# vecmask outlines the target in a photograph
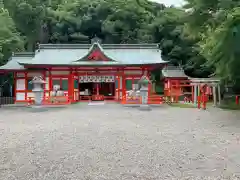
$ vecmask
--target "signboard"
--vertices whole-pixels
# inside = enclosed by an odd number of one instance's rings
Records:
[[[81,76],[79,77],[79,81],[80,83],[84,83],[85,81],[85,83],[90,82],[115,82],[115,76],[93,76],[89,75],[91,76]]]

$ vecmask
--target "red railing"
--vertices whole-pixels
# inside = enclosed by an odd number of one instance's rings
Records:
[[[79,101],[83,102],[86,101],[92,101],[90,100],[97,101],[116,101],[115,96],[111,96],[97,95],[92,95],[88,96],[80,96]]]
[[[143,103],[141,101],[141,97],[131,97],[123,96],[122,99],[121,103],[124,104],[139,104]],[[147,104],[153,104],[151,105],[158,104],[163,104],[164,102],[164,97],[159,95],[152,95],[148,97],[148,100]]]
[[[70,104],[70,101],[69,96],[58,96],[54,97],[45,97],[42,102],[43,105],[63,105]],[[34,97],[28,97],[28,101],[27,103],[28,107],[29,105],[33,105],[34,103]]]
[[[148,104],[163,104],[164,102],[164,97],[159,95],[152,95],[148,97]]]
[[[69,96],[58,96],[54,97],[45,97],[44,101],[43,99],[43,104],[46,105],[63,105],[70,104],[70,101]]]
[[[135,97],[123,96],[122,99],[121,103],[124,104],[140,104],[141,102],[141,98],[139,97]]]

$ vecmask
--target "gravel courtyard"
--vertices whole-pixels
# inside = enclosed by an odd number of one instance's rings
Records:
[[[40,112],[36,112],[28,108],[0,108],[0,179],[7,180],[110,180],[179,180],[230,179],[240,179],[240,112],[226,111],[215,109],[204,111],[193,109],[162,107],[155,108],[149,112],[140,111],[136,108],[128,108],[110,104],[94,106],[81,105],[77,104],[70,107],[54,109]]]

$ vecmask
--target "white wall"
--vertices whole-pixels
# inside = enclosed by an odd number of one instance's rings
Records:
[[[16,90],[24,90],[26,89],[25,84],[25,79],[16,79]],[[16,101],[20,101],[25,100],[25,92],[16,92]],[[24,74],[20,73],[17,73],[17,77],[24,77]]]
[[[124,74],[129,75],[141,75],[142,74],[142,70],[137,70],[133,71],[129,70],[125,70],[124,73]]]
[[[30,97],[34,97],[34,94],[32,92],[28,92],[27,95],[27,99]]]
[[[25,79],[16,79],[16,90],[26,90],[27,87],[25,87]],[[16,92],[16,101],[20,101],[25,100],[25,92]],[[42,71],[38,71],[40,72],[29,72],[27,73],[28,77],[29,78],[33,78],[35,76],[41,76],[43,79],[43,76]],[[52,74],[63,75],[69,74],[69,71],[52,71]],[[46,82],[45,86],[46,90],[47,90],[51,89],[49,87],[49,77],[47,76],[45,80]],[[23,73],[17,73],[17,77],[25,77],[25,74]],[[30,97],[34,97],[34,94],[30,92],[27,93],[27,98]],[[47,93],[49,92],[45,93],[46,97],[48,97],[49,93]],[[67,92],[68,94],[68,91],[64,91]],[[48,75],[48,72],[47,73]]]
[[[25,92],[21,93],[23,92],[17,92],[16,95],[16,99],[17,101],[24,100],[25,100]]]
[[[26,86],[25,88],[25,79],[17,79],[16,84],[16,90],[25,90]]]
[[[28,72],[27,76],[29,77],[33,77],[32,78],[36,76],[41,76],[43,79],[43,75],[42,72]]]
[[[23,73],[17,73],[16,76],[19,77],[25,77],[25,74]]]
[[[16,84],[16,90],[24,90],[26,89],[25,84],[25,79],[17,79]],[[142,74],[142,70],[138,70],[134,71],[130,70],[126,70],[125,69],[124,74],[129,75],[140,75]],[[52,71],[51,74],[54,75],[68,75],[69,73],[69,71]],[[16,96],[16,100],[25,100],[25,93],[21,92],[22,93],[17,92]],[[28,75],[28,77],[40,76],[44,77],[43,76],[42,72],[29,72]],[[46,90],[49,90],[49,80],[48,73],[49,75],[48,71],[46,74],[47,76],[45,80],[46,82],[45,86]],[[120,77],[120,87],[118,87],[118,89],[122,89],[123,85],[123,79],[124,78]],[[17,76],[20,77],[24,77],[24,74],[22,73],[17,73]],[[28,98],[29,97],[33,97],[33,94],[31,93],[27,93]],[[75,99],[77,94],[78,93],[74,93]],[[122,96],[122,92],[119,92],[120,96]],[[45,93],[46,97],[48,96],[48,93]],[[99,75],[101,75],[100,72]],[[68,93],[67,90],[66,93]],[[116,95],[117,97],[117,92]]]
[[[71,72],[67,71],[51,71],[51,74],[54,75],[67,75]]]

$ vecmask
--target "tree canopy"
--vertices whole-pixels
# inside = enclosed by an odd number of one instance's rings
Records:
[[[186,4],[183,8],[170,7],[166,7],[162,4],[151,2],[147,0],[84,0],[4,0],[0,2],[0,21],[2,25],[0,28],[0,64],[5,63],[12,51],[33,51],[36,43],[89,43],[90,39],[95,36],[102,38],[104,43],[159,43],[159,47],[162,51],[162,57],[173,64],[182,66],[189,76],[198,77],[207,77],[212,74],[216,74],[226,81],[232,81],[238,84],[240,75],[238,70],[240,47],[237,45],[240,39],[240,0],[186,0]]]
[[[225,82],[233,84],[239,91],[240,83],[240,72],[238,68],[240,64],[239,58],[240,48],[239,44],[240,40],[240,0],[214,0],[210,1],[202,0],[187,0],[186,8],[188,9],[188,17],[186,23],[194,37],[199,39],[197,44],[199,49],[200,54],[206,59],[206,63],[202,65],[205,69],[212,67],[214,74],[219,77]]]

